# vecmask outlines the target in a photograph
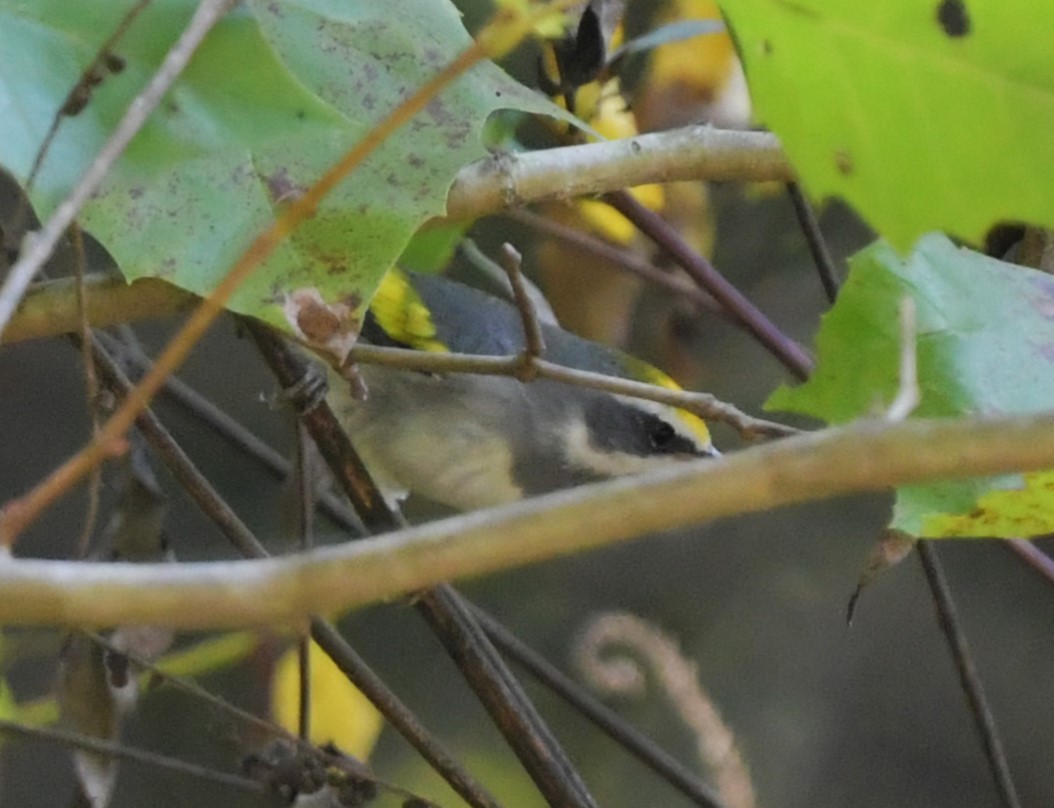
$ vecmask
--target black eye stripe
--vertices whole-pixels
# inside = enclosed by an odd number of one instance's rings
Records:
[[[700,456],[706,453],[692,437],[679,430],[676,416],[672,413],[670,418],[665,418],[659,413],[623,402],[613,397],[596,396],[591,398],[590,404],[584,411],[590,444],[601,451],[623,453],[640,457],[657,456]]]
[[[699,449],[693,441],[679,433],[671,423],[654,414],[647,414],[644,418],[644,428],[646,432],[650,450],[658,454],[699,454]]]
[[[648,424],[648,434],[649,440],[654,448],[661,451],[666,448],[678,437],[675,429],[669,423],[655,417],[654,421]]]

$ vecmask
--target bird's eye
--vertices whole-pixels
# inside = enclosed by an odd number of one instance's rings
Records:
[[[657,418],[649,427],[648,437],[651,444],[654,449],[661,451],[668,449],[677,437],[675,429],[667,422]]]

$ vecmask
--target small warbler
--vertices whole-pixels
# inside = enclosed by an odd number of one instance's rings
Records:
[[[348,382],[331,370],[329,402],[385,494],[398,498],[410,492],[462,511],[518,501],[524,497],[588,482],[642,471],[677,458],[716,456],[705,422],[694,414],[666,405],[540,378],[526,383],[511,377],[457,373],[437,374],[362,363],[358,368],[367,391],[364,399],[353,397]],[[360,338],[372,344],[435,352],[506,356],[522,353],[526,341],[520,312],[504,300],[445,278],[393,269],[388,272],[370,307]],[[542,323],[546,360],[575,368],[677,389],[671,378],[645,362]]]

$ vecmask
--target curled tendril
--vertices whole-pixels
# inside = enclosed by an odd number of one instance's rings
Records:
[[[694,736],[700,761],[711,772],[724,803],[731,808],[753,808],[756,801],[748,770],[736,745],[733,732],[724,722],[712,700],[699,682],[695,665],[682,654],[675,641],[655,626],[629,613],[606,613],[593,618],[583,629],[572,651],[574,665],[588,685],[602,694],[640,697],[644,695],[649,674],[681,720]]]

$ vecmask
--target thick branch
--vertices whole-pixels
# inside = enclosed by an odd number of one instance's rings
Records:
[[[776,137],[768,133],[720,130],[705,126],[694,126],[666,132],[643,135],[630,139],[559,148],[513,155],[499,154],[464,167],[455,180],[447,199],[450,218],[470,218],[533,202],[603,193],[645,183],[703,179],[737,181],[790,180],[793,175]],[[188,307],[189,295],[171,286],[167,296],[160,281],[139,281],[129,286],[116,279],[93,279],[89,287],[89,322],[100,327],[181,312]],[[71,278],[33,286],[1,335],[4,343],[58,335],[75,329],[76,307]]]
[[[93,627],[140,623],[186,628],[213,628],[293,622],[309,613],[331,613],[428,587],[439,581],[493,572],[656,532],[794,503],[939,479],[1054,468],[1054,412],[1038,416],[907,421],[899,424],[865,422],[746,450],[722,460],[674,464],[658,472],[566,491],[500,508],[456,517],[353,544],[323,548],[304,555],[264,561],[147,565],[99,564],[9,559],[0,564],[0,623]]]
[[[606,142],[572,146],[518,154],[500,153],[461,169],[451,188],[446,205],[449,219],[473,218],[529,203],[599,194],[644,184],[691,180],[738,181],[791,181],[795,177],[776,136],[765,132],[724,130],[700,125]]]

